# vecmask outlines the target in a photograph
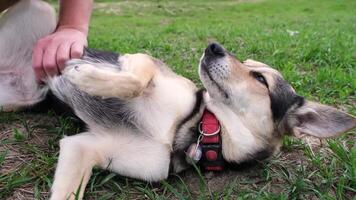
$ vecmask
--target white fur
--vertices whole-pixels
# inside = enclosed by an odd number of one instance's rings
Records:
[[[169,146],[154,140],[148,136],[138,135],[129,130],[121,129],[120,133],[114,132],[96,132],[92,130],[88,132],[64,138],[60,142],[60,154],[53,184],[51,199],[53,200],[74,199],[74,194],[81,184],[79,199],[81,199],[86,185],[90,177],[92,168],[96,166],[130,177],[141,179],[148,181],[156,181],[164,179],[168,176],[170,154],[170,150]]]
[[[73,67],[67,66],[68,72],[65,74],[71,82],[72,82],[80,89],[86,91],[90,94],[100,96],[104,98],[112,96],[119,97],[122,99],[129,99],[139,95],[138,91],[142,91],[143,87],[140,81],[136,78],[129,72],[113,73],[108,68],[104,69],[99,69],[99,68],[89,64],[84,64],[80,65],[77,65]]]
[[[215,101],[209,97],[207,93],[204,97],[207,104],[207,108],[214,113],[221,123],[223,132],[222,138],[223,154],[225,160],[232,161],[237,161],[242,160],[247,158],[245,157],[252,154],[261,147],[262,141],[258,140],[255,136],[246,125],[245,125],[242,120],[244,118],[235,113],[228,107],[222,103]]]
[[[88,132],[64,138],[61,142],[61,147],[59,160],[52,189],[52,195],[51,199],[57,199],[74,198],[73,192],[77,191],[82,179],[82,186],[80,194],[80,198],[82,198],[85,186],[89,178],[92,167],[97,166],[117,173],[126,176],[148,181],[158,181],[166,178],[168,175],[170,160],[170,156],[177,124],[185,116],[191,111],[194,103],[194,93],[196,89],[193,83],[182,77],[167,75],[157,71],[152,81],[153,88],[149,86],[145,89],[143,94],[137,97],[130,97],[130,108],[140,114],[135,115],[136,120],[142,124],[137,124],[138,130],[121,127],[117,129],[108,130],[99,126],[95,123],[88,123],[89,128]],[[85,91],[90,91],[94,93],[107,89],[105,94],[109,97],[117,96],[121,98],[122,93],[117,93],[115,89],[119,88],[122,92],[129,92],[135,89],[126,85],[128,79],[122,79],[122,75],[127,75],[132,78],[131,74],[123,65],[123,71],[115,71],[97,68],[87,64],[77,65],[77,67],[71,66],[65,70],[63,76],[68,78],[75,84]],[[50,88],[55,88],[56,82],[59,78],[54,78],[49,81]],[[116,83],[113,85],[107,85],[112,83]],[[85,117],[81,117],[85,122]]]

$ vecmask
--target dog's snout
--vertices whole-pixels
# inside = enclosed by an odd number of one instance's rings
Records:
[[[225,52],[222,46],[216,43],[212,43],[206,48],[205,53],[208,56],[216,56],[221,57],[225,55]]]

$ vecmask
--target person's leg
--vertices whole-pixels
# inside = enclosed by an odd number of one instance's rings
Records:
[[[31,105],[40,101],[44,98],[47,90],[46,88],[41,88],[36,81],[32,67],[32,49],[37,40],[54,31],[56,26],[56,22],[55,11],[48,3],[37,0],[21,0],[3,13],[0,18],[0,105],[0,111],[10,111]],[[4,8],[9,6],[10,4],[2,1],[2,7]]]

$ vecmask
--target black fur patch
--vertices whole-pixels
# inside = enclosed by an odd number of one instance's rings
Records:
[[[87,60],[95,62],[95,61],[100,62],[110,63],[111,64],[116,65],[120,64],[118,62],[119,54],[111,52],[102,51],[93,49],[85,48],[84,50],[84,54],[82,57],[83,60]]]
[[[300,107],[304,104],[304,98],[300,96],[299,96],[293,91],[291,87],[286,81],[279,77],[276,77],[276,83],[274,87],[273,91],[270,91],[271,107],[272,112],[274,121],[278,121],[282,119],[290,107],[296,104]]]
[[[183,125],[194,117],[199,111],[203,102],[203,95],[206,90],[204,89],[200,89],[200,90],[196,92],[196,99],[195,104],[192,110],[178,125],[176,129],[177,130],[179,130],[182,126]]]
[[[77,94],[73,95],[71,100],[75,109],[82,113],[85,113],[85,116],[89,116],[91,120],[98,124],[100,124],[104,127],[111,128],[120,126],[129,127],[137,130],[135,115],[132,109],[128,108],[127,101],[116,98],[110,98],[104,99],[100,97],[96,96],[92,96],[88,94],[77,89],[74,89],[73,92]]]

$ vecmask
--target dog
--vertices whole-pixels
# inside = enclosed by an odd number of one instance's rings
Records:
[[[219,44],[213,43],[206,48],[199,62],[199,76],[205,88],[199,90],[192,81],[176,74],[161,61],[146,54],[126,54],[122,55],[86,49],[83,58],[70,60],[61,75],[49,78],[44,86],[37,85],[31,66],[31,51],[36,40],[54,30],[55,26],[55,11],[46,3],[35,0],[22,0],[7,11],[0,20],[0,78],[1,86],[0,103],[6,111],[17,110],[37,103],[43,100],[49,91],[71,108],[74,112],[87,126],[87,131],[60,139],[60,153],[52,187],[51,200],[83,198],[84,191],[94,166],[109,170],[124,176],[152,182],[166,179],[171,171],[178,173],[205,159],[206,169],[220,170],[223,163],[242,163],[266,158],[279,151],[284,134],[294,135],[299,137],[306,134],[320,138],[334,137],[355,127],[356,121],[354,117],[329,106],[309,101],[298,95],[278,71],[263,63],[252,60],[241,62]],[[216,142],[212,145],[207,144],[206,139]],[[26,29],[20,28],[26,25]]]

